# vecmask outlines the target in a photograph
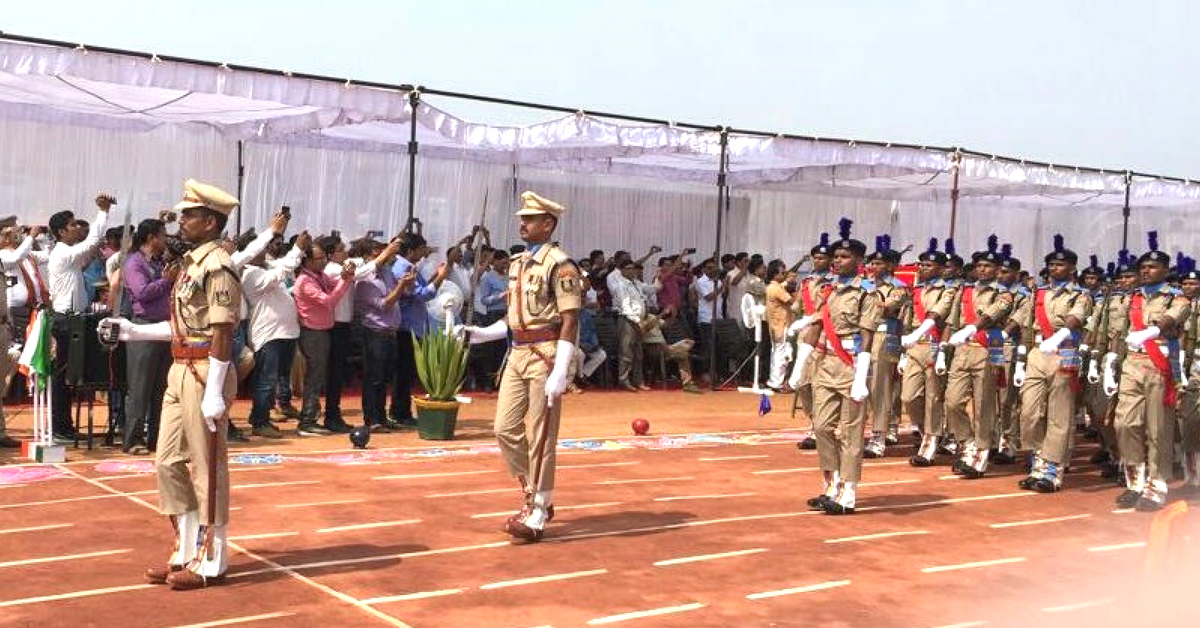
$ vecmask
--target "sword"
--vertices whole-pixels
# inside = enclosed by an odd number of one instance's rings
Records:
[[[468,308],[465,319],[465,324],[469,326],[472,325],[475,312],[474,301],[474,297],[477,291],[479,282],[482,277],[482,272],[474,273],[469,289],[466,300]],[[481,232],[476,232],[473,250],[473,262],[478,266],[481,262],[481,254],[484,239]],[[477,225],[482,230],[486,216],[486,213],[490,189],[485,189],[485,195],[481,209],[480,219]]]
[[[125,212],[122,235],[120,243],[120,250],[113,255],[117,255],[117,271],[116,275],[119,279],[115,285],[110,286],[109,302],[110,310],[113,316],[121,316],[124,303],[124,288],[123,265],[132,245],[131,218],[132,208],[127,208]]]

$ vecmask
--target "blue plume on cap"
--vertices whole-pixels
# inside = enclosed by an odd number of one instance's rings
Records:
[[[927,252],[932,253],[937,252],[938,242],[938,238],[930,238],[929,245]]]
[[[1002,256],[1006,259],[1012,258],[1012,244],[1006,243],[1002,245],[1000,252]]]
[[[850,239],[852,220],[843,217],[838,221],[839,229],[839,234],[841,239]]]
[[[1175,265],[1177,269],[1181,268],[1184,262],[1185,257],[1182,251],[1178,251],[1175,258]]]
[[[1060,234],[1055,234],[1053,237],[1054,252],[1060,252],[1064,250],[1064,237]]]
[[[1147,232],[1148,248],[1149,251],[1154,252],[1158,251],[1158,234],[1156,230]]]
[[[875,236],[875,242],[876,250],[881,252],[886,250],[886,247],[884,243],[884,236]]]
[[[987,247],[988,251],[993,253],[997,251],[997,248],[999,244],[998,237],[994,234],[988,236],[987,243]]]
[[[1089,262],[1091,267],[1099,267],[1098,255],[1090,255]]]
[[[1121,249],[1118,254],[1118,265],[1125,265],[1128,263],[1130,255],[1128,249]]]
[[[829,232],[821,232],[819,240],[819,246],[825,247],[829,245]]]
[[[956,254],[955,246],[953,238],[947,238],[945,241],[945,251],[947,255],[952,256]]]
[[[891,251],[891,239],[890,235],[886,234],[882,236],[883,250],[887,251]]]
[[[1109,262],[1107,265],[1107,274],[1111,276],[1115,274],[1116,270],[1116,264]]]

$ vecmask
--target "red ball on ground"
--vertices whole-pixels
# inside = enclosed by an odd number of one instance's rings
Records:
[[[647,434],[650,428],[650,424],[646,419],[638,418],[631,422],[631,428],[636,435],[643,435]]]

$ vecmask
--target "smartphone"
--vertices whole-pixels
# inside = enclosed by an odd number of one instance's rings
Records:
[[[291,210],[290,206],[286,205],[283,205],[280,210],[282,214],[283,214],[290,219],[291,217]]]
[[[382,238],[384,232],[381,230],[370,230],[366,233],[368,238]]]
[[[685,253],[689,254],[695,254],[697,249],[693,248],[687,248],[686,250],[685,248]]]
[[[334,229],[336,230],[331,230],[331,236],[335,238],[339,238],[339,240],[341,235],[339,230]]]

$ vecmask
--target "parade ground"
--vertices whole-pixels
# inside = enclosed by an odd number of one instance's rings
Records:
[[[144,568],[166,561],[172,536],[168,522],[158,514],[152,459],[114,455],[111,449],[70,450],[68,463],[43,467],[7,457],[0,480],[0,626],[377,626],[531,628],[535,626],[842,626],[920,628],[940,626],[1109,626],[1188,625],[1200,612],[1192,597],[1197,575],[1170,571],[1187,553],[1186,535],[1165,544],[1149,535],[1154,515],[1114,509],[1118,487],[1102,479],[1087,459],[1097,445],[1081,439],[1064,492],[1046,496],[1017,489],[1018,466],[996,467],[983,480],[961,480],[944,465],[919,470],[908,465],[908,439],[882,459],[866,461],[856,515],[836,517],[808,511],[804,501],[820,488],[816,452],[796,449],[807,425],[789,417],[790,398],[775,397],[775,412],[757,417],[758,398],[733,392],[687,395],[676,392],[568,394],[560,438],[556,514],[541,544],[513,546],[501,527],[522,499],[490,439],[495,397],[480,396],[463,409],[455,442],[420,441],[414,433],[379,434],[360,452],[340,436],[231,444],[230,571],[224,585],[184,593],[144,583]],[[635,438],[628,425],[636,417],[650,420],[651,434]],[[9,422],[19,437],[28,426],[28,410]],[[248,407],[240,401],[232,413],[243,426]],[[1153,599],[1172,601],[1148,614]],[[1196,514],[1184,518],[1194,535]]]

